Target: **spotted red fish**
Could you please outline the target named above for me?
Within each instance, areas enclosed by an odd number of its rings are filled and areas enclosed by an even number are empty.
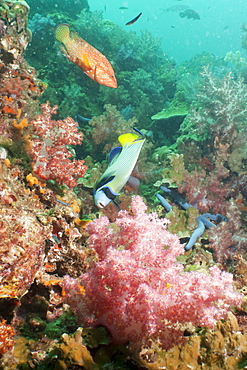
[[[61,49],[68,59],[80,67],[84,72],[87,75],[92,79],[100,84],[110,87],[115,88],[117,87],[117,83],[113,69],[110,63],[104,55],[77,35],[76,33],[70,32],[70,27],[66,24],[61,24],[56,27],[55,35],[56,39],[64,45]]]

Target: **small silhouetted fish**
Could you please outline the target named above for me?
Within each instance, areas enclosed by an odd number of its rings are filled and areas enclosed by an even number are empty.
[[[195,11],[192,9],[187,9],[182,12],[179,12],[180,17],[182,18],[186,17],[187,19],[191,19],[195,20],[198,19],[199,21],[200,17],[199,14]]]
[[[118,8],[122,10],[127,10],[128,8],[129,7],[122,6]]]
[[[126,23],[126,25],[130,25],[136,22],[142,14],[142,12],[140,13],[134,18],[130,21]]]
[[[224,27],[223,30],[225,30],[230,26],[228,25]]]

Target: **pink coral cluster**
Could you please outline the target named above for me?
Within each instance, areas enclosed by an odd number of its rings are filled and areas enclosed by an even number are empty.
[[[82,143],[82,133],[78,132],[78,124],[73,119],[69,117],[63,120],[56,121],[51,119],[52,114],[56,114],[57,106],[50,107],[49,103],[41,105],[42,111],[42,115],[37,116],[31,123],[34,129],[34,135],[31,140],[31,145],[29,145],[27,149],[32,159],[32,167],[33,173],[43,180],[54,180],[61,184],[65,184],[70,188],[76,186],[76,178],[83,177],[87,167],[84,164],[84,160],[70,160],[71,154],[66,147],[66,145],[77,145]]]
[[[169,222],[165,219],[159,219],[156,213],[146,213],[147,208],[141,197],[137,196],[132,199],[132,212],[120,211],[115,223],[110,223],[107,217],[103,216],[89,224],[87,228],[90,235],[88,244],[98,252],[99,261],[77,280],[67,276],[64,280],[64,288],[67,295],[67,301],[75,311],[80,322],[84,325],[105,325],[110,332],[115,343],[121,343],[130,342],[138,347],[144,344],[148,345],[153,340],[159,341],[162,347],[167,349],[182,339],[184,330],[187,324],[213,326],[217,320],[223,318],[231,305],[239,305],[242,299],[241,294],[234,292],[232,285],[232,275],[221,271],[216,267],[210,268],[208,272],[185,272],[182,264],[177,262],[176,258],[183,253],[183,247],[179,242],[178,237],[167,231],[166,226]]]

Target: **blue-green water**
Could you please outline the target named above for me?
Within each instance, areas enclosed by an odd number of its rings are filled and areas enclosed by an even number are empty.
[[[218,1],[212,0],[205,1],[199,0],[184,1],[136,0],[131,1],[113,0],[89,0],[90,10],[103,10],[105,18],[110,20],[126,29],[125,23],[134,17],[140,12],[143,13],[139,20],[134,24],[130,26],[132,31],[138,32],[144,29],[148,30],[156,37],[162,38],[162,42],[163,50],[178,63],[191,58],[196,54],[204,51],[212,53],[220,57],[224,57],[227,52],[241,50],[241,24],[247,22],[247,2],[244,0],[222,0]],[[165,9],[178,5],[187,5],[198,13],[201,19],[197,20],[181,18],[177,12],[164,12]],[[128,7],[124,10],[118,8],[121,6]],[[242,56],[246,56],[246,51],[244,51]]]

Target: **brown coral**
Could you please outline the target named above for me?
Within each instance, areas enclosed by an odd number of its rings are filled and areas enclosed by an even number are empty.
[[[77,365],[82,366],[86,370],[98,370],[98,366],[94,362],[92,357],[86,346],[82,343],[82,329],[78,328],[76,332],[71,336],[67,334],[62,334],[62,343],[58,347],[60,350],[60,355],[58,361],[60,367],[65,369],[69,367],[66,366]]]
[[[93,117],[90,121],[90,124],[93,128],[91,132],[93,142],[97,145],[101,144],[101,152],[102,150],[102,144],[104,145],[103,149],[103,153],[108,153],[112,146],[114,142],[116,142],[118,136],[129,131],[132,132],[133,128],[137,121],[135,118],[132,118],[127,121],[122,117],[120,113],[116,108],[117,107],[107,103],[104,107],[106,111],[105,111],[103,115],[97,117]]]
[[[226,322],[219,321],[214,329],[209,329],[201,332],[190,337],[189,341],[183,346],[178,346],[174,347],[165,353],[161,351],[153,350],[147,350],[143,349],[139,356],[139,361],[146,369],[153,370],[163,369],[176,370],[186,370],[190,368],[196,370],[237,370],[240,359],[246,354],[247,348],[247,334],[241,334],[236,317],[231,313],[230,313]]]

